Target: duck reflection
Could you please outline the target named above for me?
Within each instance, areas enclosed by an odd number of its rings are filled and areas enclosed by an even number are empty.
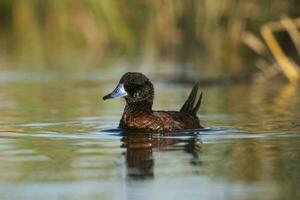
[[[201,165],[201,162],[199,160],[199,156],[201,152],[201,141],[194,133],[175,135],[174,134],[166,135],[160,136],[162,135],[147,133],[126,133],[121,140],[122,142],[122,147],[127,149],[124,154],[126,162],[127,172],[127,177],[134,179],[149,179],[154,178],[154,167],[155,163],[154,159],[153,152],[158,151],[182,151],[187,153],[191,155],[190,165]],[[181,143],[183,145],[176,146],[174,145]]]

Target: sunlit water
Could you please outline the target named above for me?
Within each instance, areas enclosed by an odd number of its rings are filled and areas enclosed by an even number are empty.
[[[189,132],[164,135],[138,133],[126,135],[116,128],[124,106],[124,100],[102,101],[101,97],[112,89],[118,80],[107,80],[103,74],[95,72],[83,75],[61,78],[58,74],[49,72],[37,73],[13,72],[15,73],[3,73],[0,78],[0,200],[15,200],[91,199],[164,199],[168,200],[187,199],[299,199],[300,171],[300,98],[299,91],[295,86],[275,84],[217,86],[201,88],[204,93],[204,99],[199,114],[202,124],[207,128],[196,133]],[[179,109],[189,93],[191,85],[185,85],[155,82],[156,95],[154,108],[158,109],[173,110]]]

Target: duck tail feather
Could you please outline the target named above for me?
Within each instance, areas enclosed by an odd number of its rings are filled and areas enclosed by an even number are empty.
[[[192,90],[188,98],[182,107],[181,106],[180,112],[182,112],[190,114],[194,116],[196,116],[196,114],[200,106],[202,99],[202,91],[197,101],[196,106],[195,104],[198,91],[199,86],[199,82],[197,82],[192,89]]]
[[[200,107],[202,100],[203,93],[201,92],[199,96],[198,100],[194,108],[193,109],[193,114],[196,115],[197,115],[197,113]]]

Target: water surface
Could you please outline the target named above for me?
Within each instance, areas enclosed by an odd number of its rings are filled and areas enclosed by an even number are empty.
[[[300,199],[298,188],[300,183],[300,92],[295,86],[280,84],[249,84],[205,87],[201,88],[204,93],[203,104],[199,113],[202,123],[207,128],[197,133],[179,133],[175,135],[124,134],[116,128],[124,106],[124,100],[102,101],[101,97],[116,85],[117,80],[108,80],[99,72],[64,78],[55,72],[32,73],[26,72],[3,72],[0,79],[0,199],[44,200],[61,199],[173,199]],[[155,109],[178,110],[186,98],[192,86],[172,83],[155,82]]]

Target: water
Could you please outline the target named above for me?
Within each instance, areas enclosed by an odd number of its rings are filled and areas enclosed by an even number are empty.
[[[288,199],[299,199],[300,169],[300,93],[296,86],[280,84],[248,84],[224,86],[214,86],[202,88],[205,96],[199,114],[202,124],[207,128],[197,133],[178,133],[174,135],[122,134],[121,130],[116,129],[124,104],[123,100],[102,101],[101,97],[115,87],[116,80],[107,80],[102,72],[80,75],[70,75],[63,79],[57,72],[41,72],[37,73],[21,72],[3,72],[0,79],[0,199],[44,200],[63,199],[167,199]],[[190,85],[164,83],[155,81],[156,94],[154,107],[158,109],[174,110],[179,109],[190,91]]]

